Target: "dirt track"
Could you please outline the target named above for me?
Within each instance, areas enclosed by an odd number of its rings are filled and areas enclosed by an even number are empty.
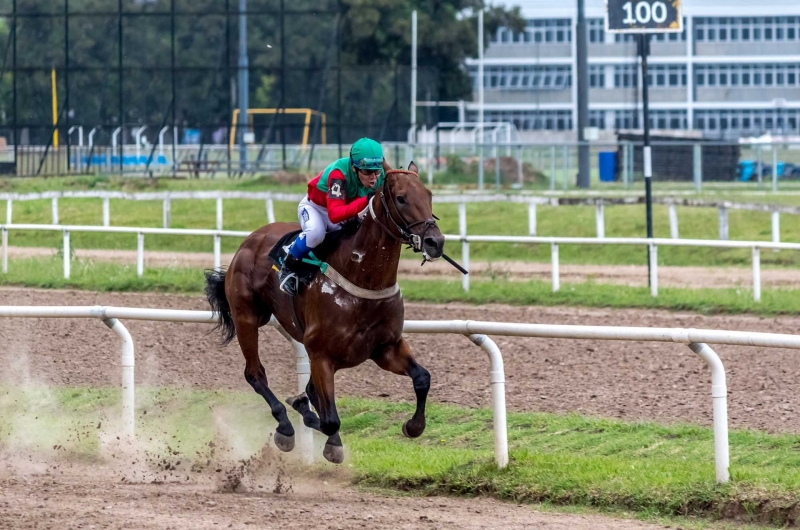
[[[306,528],[310,522],[324,521],[329,528],[482,528],[502,526],[506,528],[643,528],[647,526],[599,518],[545,514],[489,500],[390,498],[359,493],[334,480],[324,488],[315,482],[278,495],[253,489],[238,495],[223,494],[213,481],[193,480],[183,484],[126,484],[102,465],[33,468],[28,461],[10,465],[0,449],[0,528],[212,528],[221,527]],[[496,337],[505,360],[509,408],[514,410],[571,411],[607,417],[711,424],[710,376],[706,367],[686,346],[673,344],[604,342]],[[0,320],[0,383],[14,383],[25,377],[50,385],[116,385],[119,380],[119,350],[115,337],[97,320]],[[137,384],[249,389],[242,377],[242,358],[235,345],[219,348],[207,325],[127,322],[137,348]],[[728,373],[730,425],[778,431],[800,432],[800,364],[794,351],[733,347],[718,347]],[[407,304],[407,319],[466,319],[571,324],[701,327],[795,333],[800,318],[767,319],[749,316],[705,317],[682,313],[560,308]],[[480,407],[489,405],[488,362],[483,352],[462,337],[411,334],[408,338],[420,362],[432,372],[431,400]],[[193,309],[206,309],[203,299],[187,296],[0,289],[0,305],[87,305],[94,304]],[[412,400],[411,382],[369,364],[337,375],[337,393],[400,400]],[[289,395],[294,388],[292,355],[284,340],[272,329],[261,334],[262,359],[278,396]]]
[[[747,268],[675,267],[661,265],[659,269],[659,284],[663,287],[706,288],[752,288],[752,270]],[[632,265],[574,265],[560,264],[559,271],[561,282],[582,283],[588,281],[641,287],[647,285],[647,267]],[[547,263],[471,261],[469,269],[473,277],[501,276],[516,280],[540,279],[548,281],[551,277],[551,265]],[[145,255],[145,267],[160,267],[179,266],[200,268],[213,266],[213,253],[200,253],[148,251]],[[443,260],[421,266],[418,260],[401,260],[399,270],[401,277],[411,279],[441,278],[460,279],[460,274]],[[796,270],[761,268],[762,288],[800,288],[800,275]],[[75,249],[75,256],[79,259],[110,262],[130,265],[136,262],[136,251],[111,250]],[[44,257],[55,255],[56,249],[28,247],[9,247],[9,257],[16,258]],[[230,263],[233,254],[222,254],[222,263]]]
[[[685,346],[668,343],[634,343],[495,337],[505,359],[509,409],[568,412],[572,411],[615,418],[711,423],[710,377],[706,365]],[[12,379],[22,370],[51,385],[107,385],[119,382],[119,353],[115,337],[98,320],[38,320],[0,320],[0,362]],[[179,385],[249,390],[242,376],[243,362],[236,343],[220,349],[208,325],[131,322],[126,323],[136,343],[136,383],[151,385]],[[729,411],[732,426],[800,433],[800,365],[796,351],[745,347],[723,346],[716,348],[726,367],[730,392]],[[465,319],[541,323],[711,328],[796,333],[800,327],[800,317],[709,316],[655,311],[526,307],[406,304],[406,319]],[[409,341],[419,361],[432,373],[431,400],[481,408],[489,405],[488,362],[484,352],[459,336],[409,335]],[[196,296],[0,289],[0,305],[109,305],[193,309],[208,309],[205,301]],[[411,381],[382,371],[370,362],[357,368],[337,373],[337,394],[413,400]],[[264,329],[261,340],[261,354],[271,385],[279,396],[292,394],[294,389],[294,360],[289,346],[275,330]]]

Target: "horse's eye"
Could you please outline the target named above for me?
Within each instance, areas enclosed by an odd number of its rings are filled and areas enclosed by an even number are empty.
[[[402,204],[406,204],[406,199],[402,196],[398,196],[397,198],[397,202],[402,205]]]

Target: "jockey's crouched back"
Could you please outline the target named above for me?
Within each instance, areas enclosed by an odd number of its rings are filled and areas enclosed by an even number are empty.
[[[308,253],[322,243],[327,233],[341,229],[341,224],[355,217],[368,206],[369,199],[383,183],[385,176],[385,164],[382,149],[379,143],[369,138],[361,138],[352,145],[349,156],[335,161],[326,167],[319,175],[309,182],[307,195],[298,204],[298,218],[302,231],[292,244],[279,273],[280,289],[291,296],[296,296],[299,287],[296,273],[299,264]]]

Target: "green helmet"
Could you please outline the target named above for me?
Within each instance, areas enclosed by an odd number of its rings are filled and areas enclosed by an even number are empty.
[[[377,142],[369,138],[364,137],[355,142],[352,146],[350,152],[350,156],[351,164],[362,170],[375,170],[382,169],[383,153],[381,145]]]

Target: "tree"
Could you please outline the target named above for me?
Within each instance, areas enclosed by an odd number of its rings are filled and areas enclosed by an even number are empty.
[[[341,123],[344,142],[366,134],[385,139],[403,139],[407,125],[412,10],[419,10],[419,93],[441,100],[469,99],[472,89],[464,59],[477,54],[477,11],[485,8],[486,36],[491,35],[500,24],[519,30],[525,25],[517,8],[490,7],[482,0],[285,0],[286,13],[252,14],[248,20],[251,105],[255,106],[312,108],[326,112],[330,129]],[[226,19],[219,0],[175,0],[181,11],[175,25],[175,108],[171,109],[173,80],[170,0],[123,0],[124,12],[144,12],[148,15],[123,16],[122,88],[119,84],[119,22],[115,3],[108,0],[69,0],[69,78],[71,122],[89,128],[101,125],[106,129],[94,138],[102,143],[122,120],[130,126],[147,125],[152,137],[162,122],[170,123],[174,111],[177,125],[201,128],[207,140],[213,130],[228,124],[235,105],[238,26],[235,1]],[[21,126],[31,128],[31,142],[46,143],[52,128],[50,70],[57,69],[59,108],[63,108],[66,90],[63,0],[24,0],[17,9],[41,15],[17,18],[17,54],[18,118]],[[12,76],[8,73],[0,79],[0,117],[7,128],[12,116],[10,92]],[[8,60],[9,24],[0,24],[0,45]],[[277,0],[266,2],[250,1],[252,9],[273,9],[282,4]],[[297,141],[302,127],[291,127],[286,136]]]

